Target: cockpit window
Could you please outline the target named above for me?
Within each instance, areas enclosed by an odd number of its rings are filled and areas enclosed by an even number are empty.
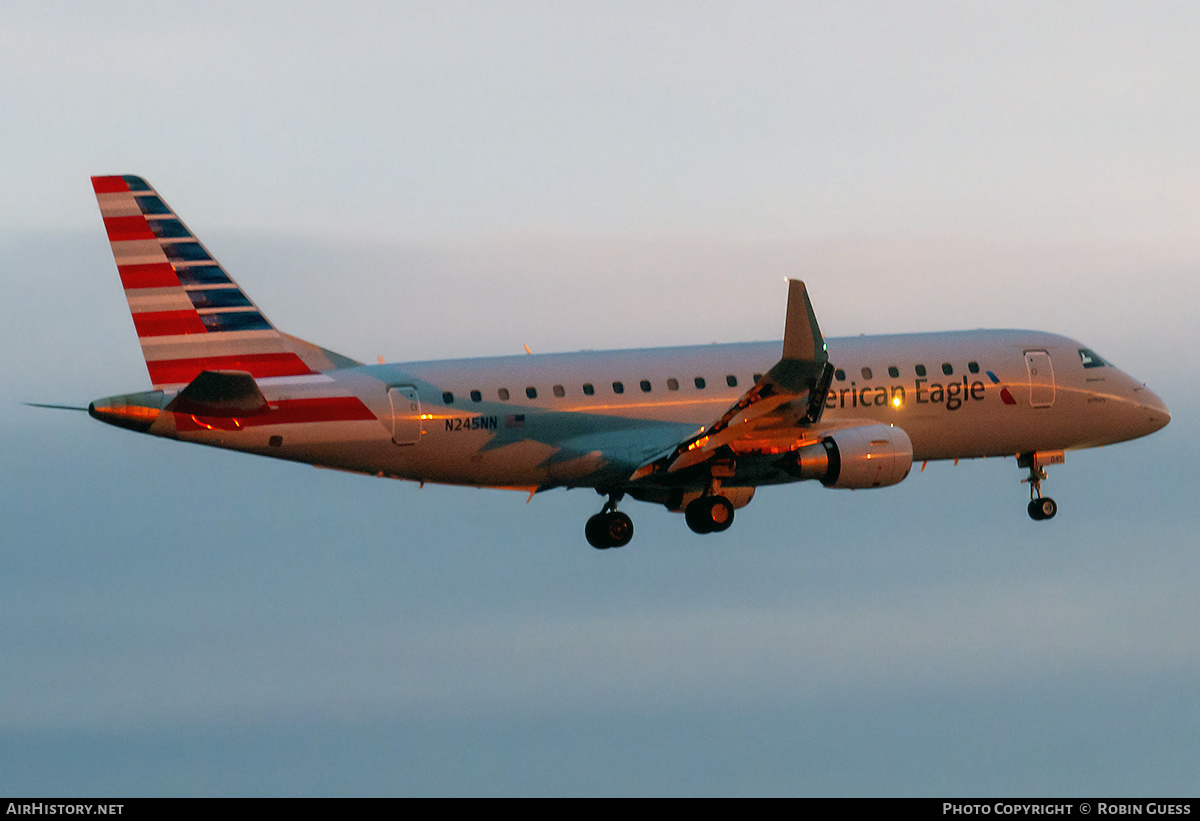
[[[1089,349],[1084,348],[1079,350],[1079,354],[1084,368],[1092,368],[1103,367],[1108,364],[1093,351]]]

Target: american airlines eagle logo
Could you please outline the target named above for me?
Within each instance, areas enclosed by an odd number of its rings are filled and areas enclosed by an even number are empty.
[[[992,383],[1000,387],[1000,395],[1004,404],[1009,405],[1015,405],[1016,401],[1008,389],[1000,381],[992,371],[984,371]]]

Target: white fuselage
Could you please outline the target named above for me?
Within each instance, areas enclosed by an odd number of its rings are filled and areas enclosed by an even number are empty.
[[[314,421],[223,430],[178,430],[166,413],[149,432],[326,466],[413,480],[500,487],[612,486],[653,456],[715,421],[780,358],[778,341],[669,348],[516,356],[361,366],[313,377],[258,380],[269,402],[348,394],[358,397],[375,418],[352,421]],[[829,362],[838,370],[827,397],[822,425],[868,420],[898,426],[910,436],[914,460],[970,458],[1091,447],[1136,438],[1161,428],[1170,419],[1163,402],[1141,383],[1107,363],[1084,367],[1092,353],[1066,337],[1034,331],[973,331],[828,339]]]

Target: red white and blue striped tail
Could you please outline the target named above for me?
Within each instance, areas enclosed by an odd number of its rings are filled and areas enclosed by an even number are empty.
[[[151,380],[156,389],[174,389],[189,383],[205,370],[245,371],[256,377],[304,376],[358,363],[278,331],[149,184],[135,175],[92,177],[92,182]]]

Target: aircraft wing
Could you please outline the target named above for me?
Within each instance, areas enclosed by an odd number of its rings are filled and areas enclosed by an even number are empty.
[[[635,481],[677,472],[709,461],[720,453],[745,454],[773,454],[792,450],[803,437],[797,430],[812,427],[820,420],[833,374],[824,342],[803,281],[789,279],[789,294],[782,355],[780,360],[718,419],[669,451],[643,464],[630,478]]]

